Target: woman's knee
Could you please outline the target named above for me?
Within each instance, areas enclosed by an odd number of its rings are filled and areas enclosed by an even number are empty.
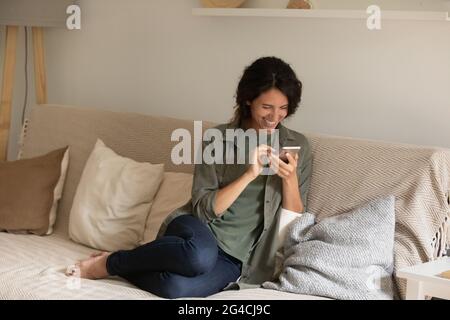
[[[184,216],[177,217],[172,226],[168,230],[171,235],[182,237],[185,241],[184,247],[185,251],[186,262],[189,266],[186,271],[191,276],[195,276],[210,271],[215,265],[218,254],[217,242],[208,226],[192,215],[182,215]]]
[[[166,231],[165,235],[178,236],[187,240],[197,240],[206,243],[215,243],[215,239],[210,230],[208,226],[197,218],[191,215],[181,215],[173,220],[169,225]]]

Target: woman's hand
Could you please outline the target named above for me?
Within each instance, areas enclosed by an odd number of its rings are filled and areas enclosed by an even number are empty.
[[[284,180],[291,181],[298,181],[297,177],[298,153],[294,157],[289,153],[285,153],[287,158],[288,162],[287,164],[278,157],[273,154],[270,155],[271,165],[272,168],[277,174],[280,177]]]
[[[252,179],[254,179],[259,176],[263,169],[264,165],[269,164],[270,164],[270,157],[274,149],[269,146],[265,145],[261,145],[254,149],[254,150],[251,156],[251,164],[247,172]],[[263,162],[265,157],[267,163]]]

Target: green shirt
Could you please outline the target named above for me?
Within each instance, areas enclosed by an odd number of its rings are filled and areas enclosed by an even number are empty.
[[[217,241],[219,246],[228,254],[238,259],[242,262],[246,262],[246,258],[253,248],[263,229],[264,217],[264,201],[265,187],[267,175],[260,175],[249,184],[232,204],[219,218],[214,220],[208,224]],[[249,163],[250,146],[246,138],[245,150],[240,151],[244,153],[245,163],[248,167]],[[269,145],[270,140],[266,141]],[[258,145],[262,144],[258,141]]]
[[[221,217],[210,222],[209,226],[217,241],[219,246],[227,253],[243,262],[246,262],[246,257],[251,251],[263,228],[264,216],[264,193],[267,176],[260,175],[248,185],[234,202],[225,212]]]

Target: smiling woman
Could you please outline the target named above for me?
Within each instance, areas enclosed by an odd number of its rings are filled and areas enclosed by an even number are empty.
[[[289,65],[280,59],[275,57],[264,57],[257,60],[251,65],[246,68],[237,89],[236,98],[236,103],[234,116],[231,122],[235,125],[240,126],[248,125],[256,129],[264,128],[271,129],[275,128],[283,119],[292,115],[295,113],[301,100],[302,90],[302,83],[298,80],[296,75]]]
[[[285,95],[277,88],[273,88],[261,94],[258,98],[251,102],[247,102],[247,105],[250,109],[251,117],[242,120],[245,128],[252,128],[256,130],[265,129],[273,132],[277,126],[288,114],[288,101]]]

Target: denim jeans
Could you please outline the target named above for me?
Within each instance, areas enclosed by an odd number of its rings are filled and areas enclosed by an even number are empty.
[[[131,250],[123,250],[112,253],[108,258],[106,264],[107,270],[110,275],[117,275],[127,280],[138,287],[161,297],[172,299],[182,297],[205,297],[219,292],[229,283],[237,280],[241,272],[241,261],[227,254],[219,248],[215,239],[208,226],[192,215],[183,215],[174,219],[168,226],[164,236],[160,238]]]

